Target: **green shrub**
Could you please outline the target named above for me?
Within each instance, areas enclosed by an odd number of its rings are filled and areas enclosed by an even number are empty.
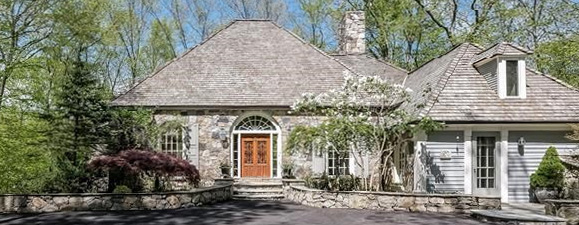
[[[345,176],[340,176],[330,181],[330,186],[332,190],[343,191],[353,191],[358,190],[359,184],[359,179],[353,176],[349,175],[343,175]]]
[[[531,175],[530,180],[530,184],[532,188],[562,188],[564,185],[564,172],[565,168],[560,159],[557,152],[556,148],[551,146],[547,150],[538,168],[535,173]]]
[[[350,175],[346,175],[335,177],[331,177],[324,173],[321,177],[307,177],[304,179],[306,187],[323,190],[336,191],[354,191],[359,190],[360,185],[359,184],[359,178]]]
[[[132,190],[128,187],[124,185],[118,185],[118,187],[117,185],[113,191],[113,193],[121,194],[128,193],[132,193]]]

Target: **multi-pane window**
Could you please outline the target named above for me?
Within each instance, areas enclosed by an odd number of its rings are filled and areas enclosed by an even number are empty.
[[[495,188],[495,159],[496,137],[477,137],[476,162],[476,184],[477,188]]]
[[[173,129],[168,131],[161,135],[160,146],[161,144],[160,148],[161,152],[171,155],[178,158],[183,158],[183,134],[182,129]]]
[[[399,150],[394,153],[398,154],[395,157],[395,165],[397,169],[400,174],[401,175],[409,169],[411,165],[409,165],[409,160],[413,160],[409,157],[411,157],[414,151],[414,143],[412,142],[408,142],[405,144],[405,148]]]
[[[278,169],[278,158],[277,140],[277,134],[273,134],[272,137],[272,173],[274,177],[277,177]]]
[[[519,82],[518,65],[518,61],[514,60],[510,60],[506,61],[506,90],[507,96],[518,96],[519,94]]]
[[[238,141],[239,136],[238,134],[234,134],[233,137],[233,176],[238,176],[239,174],[238,168],[239,162],[239,158],[238,156],[239,152],[239,148],[238,143],[239,145],[239,139]]]
[[[329,151],[328,154],[328,159],[327,157],[328,163],[327,162],[328,168],[328,175],[349,175],[349,156],[348,154],[344,155],[340,155],[338,152],[334,151]]]

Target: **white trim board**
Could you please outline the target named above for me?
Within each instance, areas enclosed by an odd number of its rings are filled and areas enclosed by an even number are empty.
[[[464,193],[467,194],[472,194],[472,187],[473,189],[472,183],[473,177],[472,156],[472,129],[468,128],[464,130],[464,170],[465,168],[464,178],[465,182],[464,183]]]
[[[506,129],[510,131],[523,131],[534,130],[557,131],[568,131],[572,130],[569,124],[560,124],[546,123],[544,124],[445,124],[444,130],[453,131],[470,129],[473,131],[501,131],[502,129]]]
[[[269,135],[270,139],[270,178],[277,177],[281,178],[282,174],[282,154],[283,156],[282,147],[282,135],[281,128],[275,119],[270,115],[266,113],[259,111],[255,111],[253,112],[247,112],[237,117],[230,127],[229,139],[230,141],[230,159],[231,165],[234,165],[233,152],[234,147],[237,147],[238,152],[237,153],[238,161],[237,168],[238,176],[233,176],[233,171],[231,171],[231,176],[236,178],[241,178],[241,136],[245,134],[258,134]],[[251,131],[241,130],[235,130],[235,127],[246,118],[251,116],[259,116],[264,118],[272,122],[276,130]],[[273,135],[277,135],[276,145],[277,157],[277,167],[276,174],[273,174],[274,169],[273,166]],[[237,137],[237,146],[233,146],[235,134]]]

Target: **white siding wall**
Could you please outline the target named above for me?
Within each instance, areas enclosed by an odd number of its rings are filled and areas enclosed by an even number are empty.
[[[561,155],[567,155],[577,149],[577,144],[565,138],[565,135],[569,132],[561,131],[509,131],[508,171],[509,179],[508,183],[509,189],[509,202],[529,202],[529,180],[530,176],[537,168],[547,148],[551,146],[555,146]],[[520,137],[524,137],[526,144],[523,149],[519,149],[517,142]]]
[[[420,159],[422,164],[425,165],[427,172],[427,186],[426,190],[429,192],[446,193],[460,193],[464,192],[464,142],[463,131],[439,131],[428,135],[426,146],[426,153]],[[441,159],[440,154],[444,151],[450,151],[451,159]]]
[[[477,68],[480,73],[484,77],[491,88],[492,89],[496,92],[497,90],[497,84],[498,80],[497,73],[497,62],[498,61],[494,60],[489,62],[478,67]]]

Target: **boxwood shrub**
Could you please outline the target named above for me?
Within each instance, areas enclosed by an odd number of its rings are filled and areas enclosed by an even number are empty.
[[[556,188],[561,189],[564,185],[564,174],[565,168],[560,159],[558,155],[557,151],[555,147],[551,146],[547,150],[538,168],[535,173],[531,175],[530,180],[530,185],[533,189],[536,188]]]

